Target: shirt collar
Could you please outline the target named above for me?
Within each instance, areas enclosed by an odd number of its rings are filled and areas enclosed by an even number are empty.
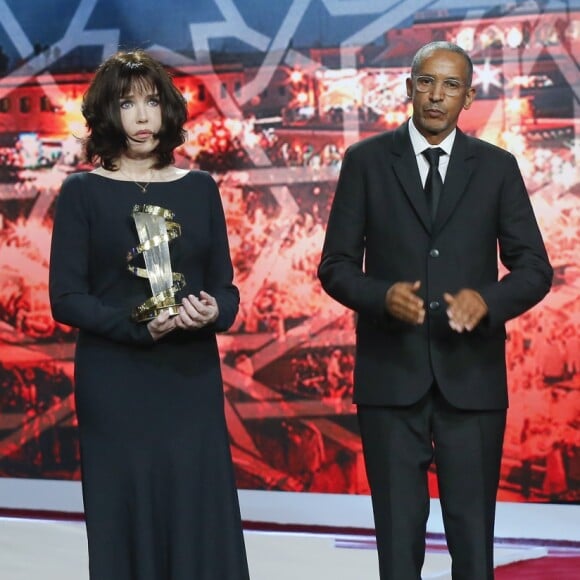
[[[419,131],[415,125],[412,118],[410,118],[408,126],[409,126],[409,134],[415,155],[418,156],[427,148],[433,147]],[[457,131],[455,127],[452,131],[438,146],[444,150],[447,155],[451,154],[452,149]]]

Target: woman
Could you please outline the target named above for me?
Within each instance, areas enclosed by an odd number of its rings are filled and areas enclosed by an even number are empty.
[[[215,333],[229,329],[238,311],[239,293],[234,284],[224,215],[217,186],[207,172],[181,170],[173,165],[175,148],[183,143],[187,106],[162,66],[141,50],[117,53],[100,66],[83,100],[83,112],[89,133],[84,143],[87,161],[99,164],[92,172],[72,174],[64,182],[57,203],[51,251],[50,296],[54,319],[79,329],[75,360],[76,399],[82,455],[83,495],[88,535],[90,579],[96,580],[248,580],[248,573],[240,516],[223,407],[223,388]],[[153,320],[137,322],[131,314],[152,296],[149,281],[132,273],[127,266],[145,266],[138,254],[133,263],[127,261],[127,252],[140,244],[132,214],[133,206],[146,204],[170,210],[181,227],[180,236],[169,243],[173,273],[182,273],[186,286],[176,294],[180,304],[171,311],[163,310]]]

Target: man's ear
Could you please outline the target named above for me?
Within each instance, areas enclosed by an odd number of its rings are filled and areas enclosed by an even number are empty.
[[[471,87],[467,90],[466,94],[463,107],[467,111],[471,106],[476,95],[476,90],[472,87]]]
[[[407,97],[410,99],[412,99],[413,93],[413,85],[412,80],[411,78],[407,78],[406,81],[406,85]]]

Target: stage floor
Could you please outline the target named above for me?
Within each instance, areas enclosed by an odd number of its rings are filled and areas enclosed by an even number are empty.
[[[318,580],[329,578],[336,580],[378,580],[376,553],[373,537],[258,531],[244,531],[252,580]],[[0,579],[5,580],[88,580],[85,529],[83,523],[12,518],[0,518]],[[429,543],[423,575],[423,580],[450,579],[450,559],[443,545],[435,543]],[[548,549],[541,546],[505,546],[498,545],[495,550],[496,566],[502,566],[515,562],[547,557]],[[559,575],[559,580],[565,580],[566,576]]]

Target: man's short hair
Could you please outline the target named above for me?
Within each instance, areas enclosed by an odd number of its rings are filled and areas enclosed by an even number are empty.
[[[414,76],[418,75],[423,60],[431,55],[434,51],[443,50],[453,52],[462,56],[467,64],[467,74],[466,83],[467,87],[471,86],[473,74],[473,64],[471,59],[467,52],[459,46],[453,43],[445,41],[436,41],[427,44],[420,48],[416,53],[413,59],[411,69],[411,74]]]

